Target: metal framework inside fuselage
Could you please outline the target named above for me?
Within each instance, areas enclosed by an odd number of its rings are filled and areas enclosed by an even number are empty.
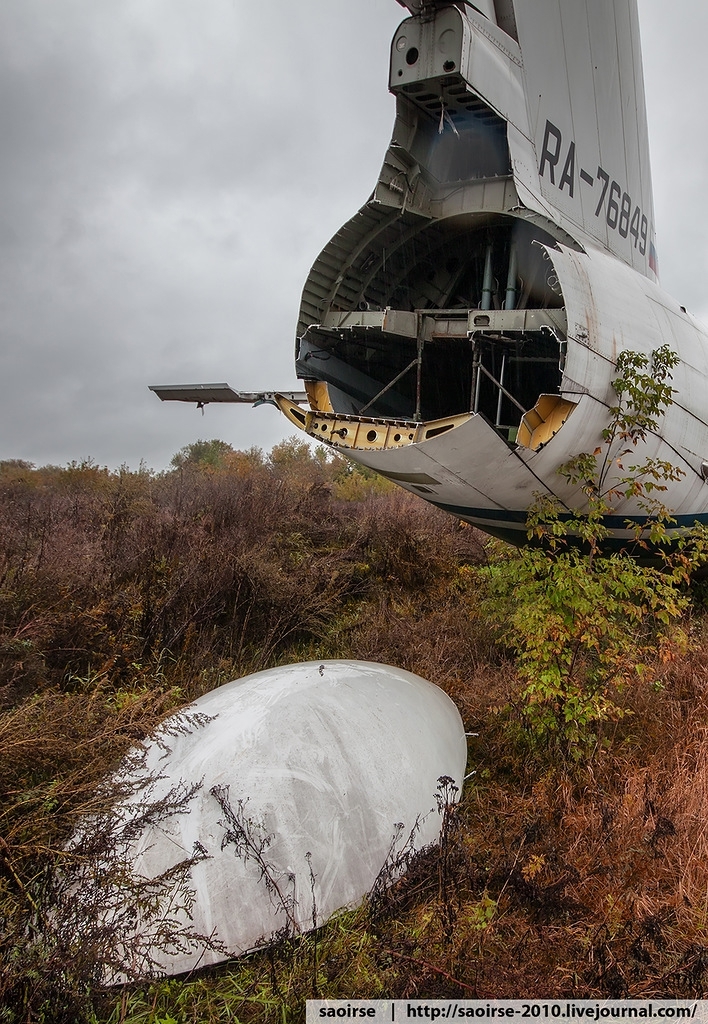
[[[299,343],[298,372],[306,381],[327,383],[330,407],[319,411],[376,419],[426,423],[470,413],[482,414],[506,440],[515,443],[523,416],[536,405],[540,395],[559,394],[567,329],[560,291],[542,245],[553,240],[524,221],[501,215],[475,223],[468,217],[455,218],[412,234],[385,259],[372,253],[369,258],[377,267],[354,310],[340,309],[336,294],[320,322],[307,328]]]

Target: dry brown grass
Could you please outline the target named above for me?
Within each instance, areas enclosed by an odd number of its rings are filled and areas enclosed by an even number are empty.
[[[40,964],[30,985],[16,959],[26,922],[64,845],[124,752],[170,710],[236,675],[282,662],[323,657],[359,658],[397,664],[435,681],[454,697],[470,733],[470,779],[443,852],[424,855],[375,915],[357,914],[288,949],[206,974],[197,982],[126,995],[122,1005],[171,1007],[182,999],[195,1020],[212,1020],[204,1007],[228,992],[250,993],[238,1013],[243,1020],[274,1019],[282,992],[298,1004],[314,990],[331,996],[630,996],[704,995],[708,986],[708,628],[699,611],[694,622],[696,650],[664,669],[664,690],[639,689],[622,697],[631,712],[588,765],[561,764],[526,743],[513,664],[496,644],[497,629],[481,612],[483,537],[406,494],[368,489],[321,462],[292,467],[301,454],[284,451],[281,463],[236,453],[220,471],[185,471],[160,478],[145,474],[109,474],[92,467],[32,471],[18,466],[0,473],[0,891],[4,997],[24,1005],[25,1017],[57,992],[61,973],[43,977]],[[79,1020],[87,1007],[68,1003],[52,1003],[55,1020]]]

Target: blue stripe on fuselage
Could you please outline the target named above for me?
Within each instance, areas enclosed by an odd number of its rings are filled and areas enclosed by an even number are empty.
[[[476,521],[474,524],[489,534],[514,545],[534,543],[527,536],[527,525],[528,513],[524,511],[476,508],[433,502],[441,510],[464,519]],[[655,517],[644,515],[627,516],[607,515],[602,518],[603,525],[612,532],[631,530],[633,525],[644,527],[655,521]],[[708,513],[671,516],[673,521],[667,526],[671,534],[689,529],[696,525],[708,525]],[[601,547],[607,551],[624,549],[635,541],[633,537],[615,535],[602,541]],[[562,523],[575,518],[571,513],[560,513],[558,517]],[[573,543],[573,537],[569,535],[568,540]]]

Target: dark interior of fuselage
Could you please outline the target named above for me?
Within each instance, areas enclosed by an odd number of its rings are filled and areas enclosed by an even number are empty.
[[[361,253],[358,270],[361,286],[355,308],[345,325],[330,318],[310,328],[301,340],[298,367],[301,377],[327,381],[334,412],[380,418],[428,421],[470,412],[479,412],[512,442],[523,413],[534,406],[540,394],[559,393],[565,335],[520,313],[499,317],[499,311],[561,310],[563,302],[552,264],[541,243],[552,246],[555,240],[529,222],[509,216],[475,214],[429,223],[419,231],[401,223],[399,239],[388,235],[385,248]],[[378,330],[367,313],[389,309],[416,313],[419,328],[415,337]],[[333,318],[341,311],[336,296],[330,307]]]

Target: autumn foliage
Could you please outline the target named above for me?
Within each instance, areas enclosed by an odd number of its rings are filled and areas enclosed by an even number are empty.
[[[524,686],[504,639],[509,623],[493,615],[486,597],[503,552],[472,528],[386,483],[292,440],[265,454],[208,442],[182,450],[169,473],[109,471],[89,463],[37,469],[20,462],[0,463],[0,982],[0,1021],[200,1021],[302,1019],[307,996],[699,996],[708,988],[708,740],[708,669],[703,612],[694,606],[683,622],[690,649],[651,674],[655,684],[623,692],[623,713],[590,763],[556,762],[532,741],[520,698]],[[124,754],[168,713],[227,680],[284,662],[337,657],[376,660],[409,669],[443,686],[457,703],[470,733],[470,775],[460,807],[448,817],[443,852],[431,851],[381,900],[282,948],[189,978],[107,991],[91,972],[92,948],[50,943],[52,876],[79,821],[98,812],[101,786]]]

